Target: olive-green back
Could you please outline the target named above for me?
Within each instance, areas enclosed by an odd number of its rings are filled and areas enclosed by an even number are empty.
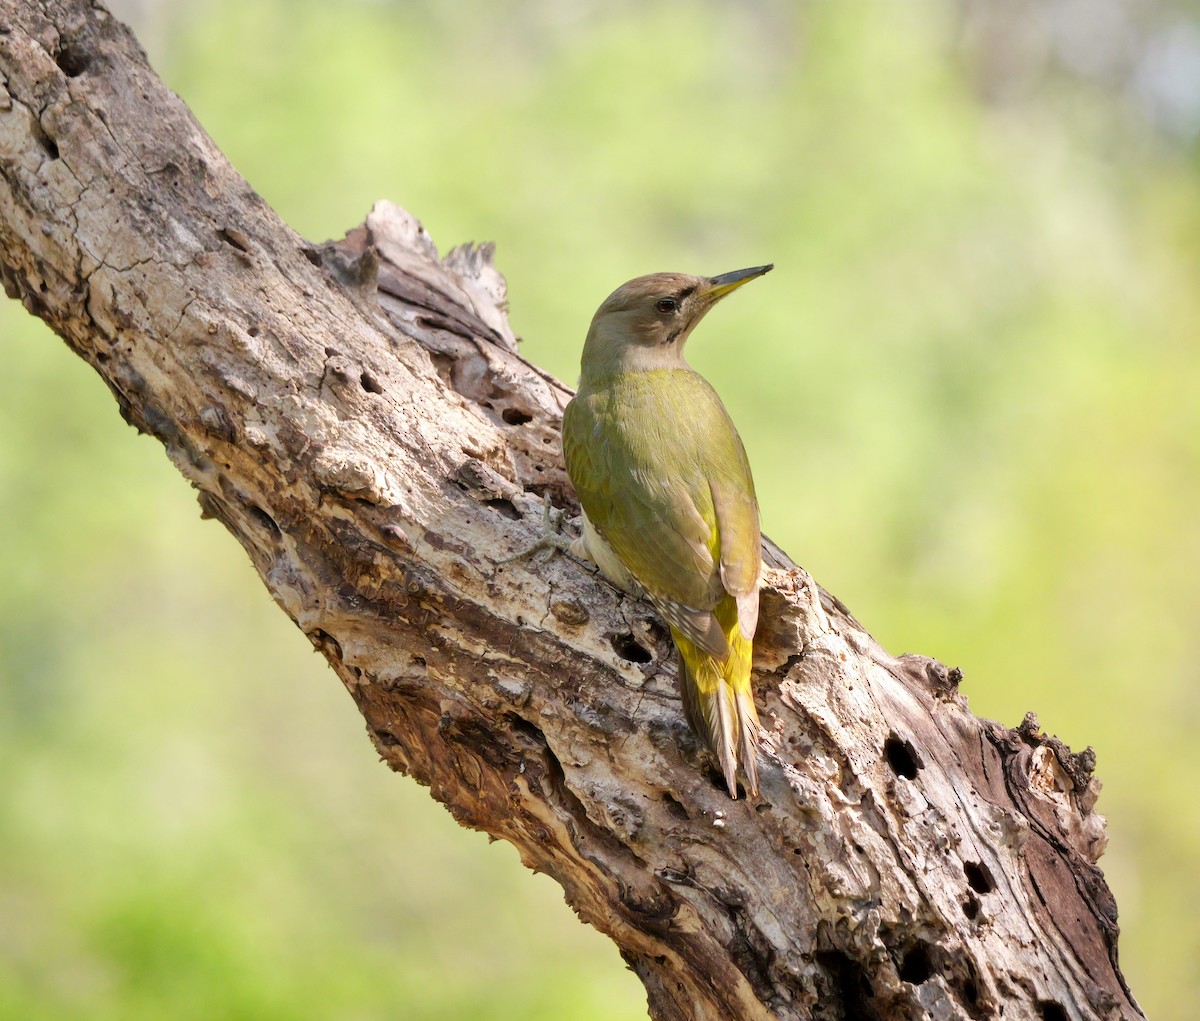
[[[589,520],[656,602],[711,611],[727,592],[737,598],[756,593],[761,563],[758,507],[745,450],[728,415],[710,384],[687,367],[624,373],[604,378],[582,388],[564,412],[563,447],[570,477]]]

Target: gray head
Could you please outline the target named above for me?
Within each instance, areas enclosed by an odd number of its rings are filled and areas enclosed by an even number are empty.
[[[770,271],[774,264],[770,264],[709,277],[694,276],[676,273],[659,273],[635,278],[622,285],[603,302],[593,317],[583,352],[583,380],[613,373],[682,365],[682,348],[693,328],[718,301],[745,283]]]

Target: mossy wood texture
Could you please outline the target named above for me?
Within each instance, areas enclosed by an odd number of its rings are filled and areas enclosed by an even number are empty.
[[[887,655],[843,608],[768,542],[754,685],[765,729],[761,799],[731,801],[688,736],[676,690],[670,640],[647,606],[623,597],[570,559],[502,564],[540,533],[542,498],[573,508],[557,438],[568,389],[519,357],[504,314],[504,286],[485,248],[460,248],[441,261],[415,219],[384,202],[339,244],[315,246],[288,229],[231,167],[180,101],[154,76],[134,38],[97,3],[0,1],[0,267],[7,292],[52,326],[105,379],[128,422],[159,439],[201,503],[241,543],[278,604],[325,655],[360,708],[375,746],[392,766],[427,786],[460,822],[513,842],[529,867],[552,874],[581,918],[610,935],[646,985],[654,1018],[1131,1018],[1141,1016],[1116,967],[1116,908],[1095,862],[1105,843],[1089,761],[1039,734],[1035,720],[1015,732],[973,717],[956,691],[956,673],[922,657]]]

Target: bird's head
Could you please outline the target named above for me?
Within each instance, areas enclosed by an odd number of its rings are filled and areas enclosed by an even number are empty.
[[[583,378],[644,369],[671,367],[682,363],[682,347],[693,328],[718,301],[745,283],[770,271],[773,263],[709,277],[672,273],[651,274],[628,281],[611,294],[601,305],[593,318],[583,353]]]

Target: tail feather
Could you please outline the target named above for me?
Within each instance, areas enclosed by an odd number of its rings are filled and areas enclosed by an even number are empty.
[[[759,725],[750,684],[751,643],[739,633],[735,607],[734,614],[725,632],[730,641],[730,652],[725,658],[718,658],[705,652],[673,627],[672,631],[680,656],[680,688],[685,716],[693,732],[702,739],[718,761],[731,797],[737,798],[737,775],[739,762],[745,777],[747,790],[753,797],[758,795],[758,771]]]
[[[740,760],[747,779],[747,788],[753,796],[757,796],[759,787],[757,762],[758,758],[760,728],[752,692],[748,690],[734,692],[738,711]]]
[[[732,693],[726,684],[719,682],[717,691],[709,701],[715,707],[716,727],[709,725],[709,734],[716,737],[716,746],[714,750],[718,756],[727,786],[733,798],[737,798],[737,762],[738,732],[735,728],[736,714],[736,704],[731,697]]]

